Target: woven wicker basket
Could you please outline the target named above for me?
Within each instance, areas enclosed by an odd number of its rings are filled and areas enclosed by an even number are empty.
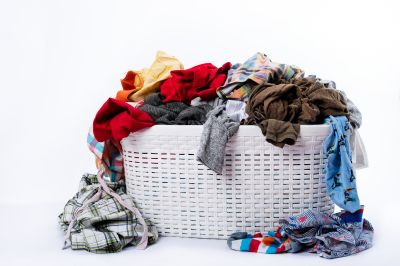
[[[195,159],[203,126],[166,126],[158,125],[129,135],[122,142],[127,189],[128,194],[132,196],[145,218],[149,218],[157,227],[161,235],[168,236],[226,239],[232,232],[241,231],[250,232],[272,230],[278,225],[278,220],[293,214],[297,214],[308,208],[329,213],[333,212],[334,206],[327,194],[323,175],[324,157],[322,150],[322,143],[328,132],[328,126],[322,125],[301,126],[300,136],[295,145],[280,149],[268,143],[257,126],[241,126],[235,136],[227,143],[223,175],[217,175]]]

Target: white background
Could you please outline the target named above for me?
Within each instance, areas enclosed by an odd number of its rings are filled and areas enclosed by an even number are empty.
[[[236,265],[273,263],[277,265],[302,264],[307,265],[332,264],[351,265],[399,265],[399,214],[400,176],[399,172],[400,72],[399,67],[400,27],[399,5],[392,1],[202,1],[0,1],[0,174],[1,182],[0,205],[0,264],[5,265],[55,265],[123,264],[160,265]],[[82,251],[61,250],[62,235],[56,219],[64,204],[76,191],[81,175],[85,172],[95,172],[94,159],[85,145],[87,131],[97,110],[108,97],[113,96],[120,87],[119,81],[128,69],[138,69],[151,65],[157,50],[163,50],[178,57],[187,68],[200,63],[211,62],[218,66],[227,61],[242,62],[258,51],[267,53],[274,61],[294,64],[319,77],[336,81],[338,88],[345,91],[361,110],[365,119],[361,131],[369,156],[370,168],[358,172],[358,185],[359,195],[365,207],[365,215],[373,224],[376,231],[374,248],[355,256],[329,261],[310,254],[292,255],[269,255],[234,252],[229,250],[224,241],[164,238],[144,252],[129,248],[115,255],[95,255]]]

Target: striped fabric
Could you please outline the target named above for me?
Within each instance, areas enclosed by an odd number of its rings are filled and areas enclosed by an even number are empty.
[[[231,249],[241,251],[255,252],[259,253],[274,254],[286,252],[291,250],[292,241],[288,238],[284,237],[280,235],[279,228],[276,232],[258,233],[253,235],[245,233],[247,235],[242,239],[237,239],[241,233],[236,233],[231,236],[231,241],[228,240],[228,244]]]
[[[284,64],[273,62],[264,54],[260,53],[256,53],[242,64],[236,64],[229,70],[227,78],[224,85],[217,90],[218,97],[225,99],[246,100],[249,96],[251,91],[254,86],[264,83],[273,83],[277,82],[281,79],[285,79],[288,80],[294,78],[299,79],[304,77],[304,72],[296,67]]]
[[[270,254],[274,254],[288,252],[293,253],[307,250],[318,254],[322,257],[330,259],[342,257],[354,254],[372,247],[373,231],[373,227],[368,221],[362,218],[363,208],[353,213],[346,211],[330,215],[309,210],[299,215],[291,216],[286,219],[280,221],[281,225],[275,232],[257,233],[253,235],[243,232],[233,233],[226,243],[231,249],[239,251],[254,252]]]

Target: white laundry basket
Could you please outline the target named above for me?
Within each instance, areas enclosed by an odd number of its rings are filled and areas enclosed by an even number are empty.
[[[329,213],[333,212],[334,206],[327,194],[323,175],[324,157],[321,144],[328,133],[328,125],[319,125],[301,126],[300,135],[295,145],[278,148],[268,143],[257,126],[240,126],[239,131],[227,143],[223,175],[217,175],[195,159],[203,126],[168,126],[158,125],[132,134],[122,140],[127,191],[134,199],[143,216],[151,220],[157,227],[161,235],[168,236],[225,239],[233,232],[242,231],[250,232],[272,230],[278,225],[278,220],[293,214],[297,214],[308,208]]]

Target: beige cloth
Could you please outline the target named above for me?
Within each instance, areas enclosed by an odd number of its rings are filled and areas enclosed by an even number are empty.
[[[156,91],[160,86],[163,81],[171,76],[170,72],[174,70],[180,70],[184,68],[181,62],[176,58],[162,51],[158,51],[155,60],[149,68],[144,68],[138,71],[132,71],[136,75],[134,81],[134,89],[126,91],[127,90],[122,90],[117,93],[117,99],[124,99],[130,101],[139,101],[143,100],[144,96]]]

